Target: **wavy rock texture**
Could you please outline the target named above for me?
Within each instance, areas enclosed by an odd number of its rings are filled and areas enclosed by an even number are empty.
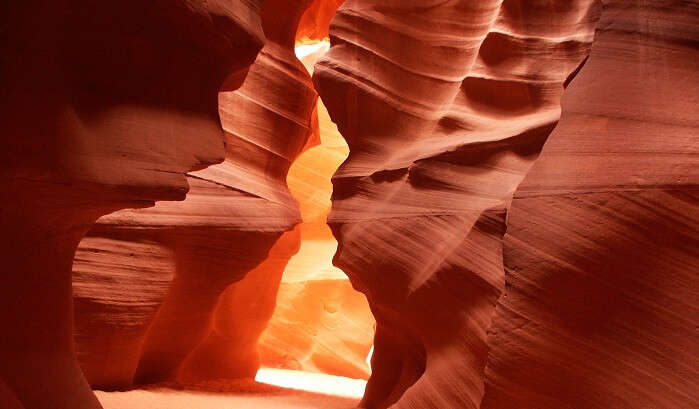
[[[331,120],[323,104],[318,102],[318,116],[320,144],[305,151],[292,165],[287,180],[290,190],[299,203],[303,220],[299,227],[301,238],[300,251],[292,257],[284,270],[277,297],[277,305],[268,327],[262,335],[259,346],[262,365],[266,367],[291,369],[323,373],[354,378],[368,378],[369,370],[366,359],[373,343],[374,321],[364,295],[354,290],[343,272],[330,263],[338,245],[325,221],[331,206],[332,175],[347,157],[349,150],[344,140]],[[297,47],[297,54],[310,72],[314,64],[328,50],[329,44],[324,41]]]
[[[107,231],[100,235],[99,228],[93,228],[89,235],[82,240],[73,262],[73,291],[75,315],[75,336],[78,358],[84,373],[93,388],[125,388],[131,385],[138,361],[141,342],[157,310],[164,300],[174,276],[175,266],[174,256],[171,249],[145,236],[139,240],[131,235],[124,237],[117,235],[109,236]]]
[[[283,234],[270,250],[269,255],[261,264],[251,271],[241,280],[228,286],[222,294],[214,312],[211,331],[201,344],[190,354],[182,366],[178,380],[187,383],[220,379],[254,378],[260,365],[260,355],[258,348],[260,336],[266,328],[275,310],[282,275],[291,257],[298,252],[300,243],[299,227]]]
[[[372,346],[374,331],[374,322],[365,297],[352,288],[348,279],[307,279],[299,282],[282,282],[277,296],[278,304],[273,317],[261,338],[259,347],[263,366],[316,372],[358,379],[368,379],[370,372],[366,360]]]
[[[299,24],[296,36],[297,41],[304,42],[311,40],[322,40],[329,37],[329,29],[330,23],[338,8],[346,0],[314,0],[310,7],[306,11],[303,15]]]
[[[283,232],[291,230],[300,220],[298,205],[286,186],[285,178],[291,163],[300,154],[316,131],[317,124],[312,121],[317,97],[305,68],[294,56],[294,36],[300,16],[308,5],[307,1],[280,1],[266,1],[262,9],[262,22],[267,41],[239,90],[233,90],[239,81],[238,74],[229,78],[219,96],[219,112],[226,136],[226,158],[222,164],[187,174],[191,190],[183,202],[159,203],[151,209],[121,211],[100,219],[94,235],[108,240],[114,234],[137,242],[144,237],[170,249],[174,256],[174,279],[157,313],[151,309],[127,317],[111,309],[118,316],[107,319],[104,310],[78,310],[78,321],[90,327],[78,329],[84,334],[108,334],[114,344],[131,345],[123,374],[132,373],[130,382],[149,383],[177,379],[200,380],[214,373],[224,377],[253,376],[257,356],[242,339],[227,346],[220,344],[220,331],[231,333],[231,316],[215,317],[215,312],[228,315],[232,301],[222,295],[228,286],[242,279],[252,270],[269,268],[271,277],[279,274],[296,246],[285,239],[277,259],[261,265]],[[251,322],[241,321],[236,331],[251,327],[251,339],[258,326],[266,324],[274,299],[256,291],[259,312],[250,304]],[[245,348],[237,352],[241,357],[237,368],[227,359],[225,348]],[[98,340],[83,336],[77,350],[93,351]],[[103,356],[80,354],[82,358],[99,360],[80,362],[85,366],[99,366]],[[192,358],[192,364],[182,365],[195,350],[198,357],[222,357],[210,361],[210,368],[199,358]],[[123,325],[113,325],[120,321],[130,321],[130,325],[139,328],[138,334],[125,331]],[[124,383],[124,379],[114,379],[109,384],[105,378],[99,383],[113,388]],[[260,282],[251,286],[252,291],[271,279],[259,272]],[[96,302],[110,309],[112,300],[102,298]],[[252,351],[255,355],[242,360],[243,355]],[[99,298],[100,293],[87,295]]]
[[[696,2],[637,2],[607,1],[589,60],[563,96],[563,117],[532,170],[516,192],[509,217],[504,253],[508,287],[498,306],[489,343],[492,349],[488,362],[484,408],[690,408],[699,406],[699,343],[696,330],[699,319],[699,284],[697,275],[699,211],[699,117],[697,113],[699,90],[699,9]]]
[[[587,57],[600,7],[596,1],[554,2],[518,1],[402,2],[357,1],[347,1],[340,9],[331,26],[331,51],[316,66],[314,82],[334,121],[350,146],[350,155],[334,177],[333,207],[328,220],[340,245],[334,262],[348,274],[354,287],[366,294],[377,322],[372,371],[362,408],[478,408],[483,395],[483,375],[487,354],[486,336],[497,300],[503,288],[502,239],[505,228],[505,212],[514,191],[530,167],[560,116],[559,102],[565,83]]]
[[[0,323],[3,329],[0,345],[0,401],[35,409],[100,408],[80,369],[74,353],[71,282],[72,260],[79,241],[98,217],[121,208],[151,206],[155,200],[182,199],[188,188],[185,173],[223,160],[223,137],[217,112],[216,95],[225,78],[234,73],[240,83],[263,43],[257,0],[244,2],[180,0],[166,2],[65,0],[52,2],[30,0],[5,3],[0,18],[0,86],[3,90],[0,99],[0,173],[4,182],[0,202],[0,221],[4,239],[0,249],[4,269],[0,275]]]

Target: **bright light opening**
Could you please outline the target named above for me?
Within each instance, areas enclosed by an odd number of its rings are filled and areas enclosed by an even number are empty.
[[[365,380],[301,371],[266,368],[262,368],[258,371],[255,381],[271,385],[323,394],[328,395],[352,398],[362,398],[367,383]]]
[[[287,181],[290,190],[299,203],[303,220],[300,226],[301,238],[300,250],[289,262],[285,268],[277,297],[277,308],[259,342],[262,369],[257,372],[256,381],[277,386],[351,398],[361,398],[370,372],[370,359],[375,328],[375,321],[364,296],[352,288],[346,275],[331,263],[338,245],[325,221],[331,206],[332,175],[349,154],[349,148],[319,98],[317,107],[319,134],[315,137],[318,143],[299,156],[290,168]],[[313,43],[298,44],[295,50],[297,57],[311,74],[316,61],[328,51],[330,43],[326,40]]]

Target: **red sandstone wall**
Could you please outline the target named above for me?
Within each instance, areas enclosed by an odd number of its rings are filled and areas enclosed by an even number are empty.
[[[698,406],[697,282],[697,151],[697,8],[695,2],[606,1],[589,62],[575,75],[588,53],[600,9],[593,0],[543,2],[522,0],[452,2],[348,0],[331,28],[332,51],[318,66],[315,82],[352,152],[336,175],[330,222],[340,245],[335,260],[367,297],[377,321],[373,370],[362,408],[681,408]],[[1,46],[0,96],[0,167],[5,185],[0,201],[4,270],[0,278],[0,408],[99,408],[78,363],[94,386],[120,387],[139,382],[249,376],[257,365],[255,343],[270,314],[281,272],[298,244],[298,209],[284,182],[289,166],[313,135],[314,92],[302,65],[293,57],[293,39],[326,37],[313,21],[327,21],[339,2],[315,3],[300,17],[308,2],[268,1],[261,13],[269,41],[245,78],[262,42],[259,3],[185,0],[150,4],[128,0],[117,4],[65,1],[12,3],[0,17]],[[118,209],[152,206],[156,200],[181,199],[191,186],[187,200],[105,216],[78,245],[97,217]],[[564,86],[571,84],[563,97],[563,117],[534,166],[541,148],[558,121]],[[223,159],[219,115],[226,131],[225,163],[202,170]],[[73,332],[71,269],[76,312]],[[333,362],[316,362],[330,372]]]
[[[314,82],[350,147],[350,156],[334,177],[335,188],[330,222],[340,245],[336,261],[367,296],[378,322],[373,370],[362,408],[675,408],[696,406],[698,345],[693,334],[697,314],[696,267],[696,155],[697,55],[696,4],[688,3],[606,1],[590,60],[576,78],[576,68],[586,56],[600,8],[593,2],[411,3],[373,4],[367,1],[347,1],[331,27],[332,50],[317,67]],[[564,116],[531,174],[519,185],[557,121],[562,89],[573,80],[563,102]],[[502,287],[502,236],[507,227],[503,254],[506,280]]]
[[[101,218],[90,234],[104,241],[103,255],[115,239],[137,242],[144,240],[152,241],[172,252],[174,278],[165,291],[159,287],[161,305],[138,314],[113,308],[114,299],[99,292],[84,291],[76,293],[78,306],[88,302],[98,307],[75,310],[79,335],[77,347],[82,366],[91,368],[89,380],[93,385],[111,388],[138,383],[150,383],[169,380],[199,380],[214,376],[228,378],[253,377],[257,368],[256,340],[269,317],[275,296],[263,296],[256,288],[269,283],[272,292],[284,266],[297,247],[298,237],[288,236],[277,245],[282,247],[268,259],[269,252],[279,237],[300,221],[298,203],[291,195],[285,181],[289,166],[307,145],[309,138],[317,133],[317,123],[312,121],[317,97],[305,67],[294,55],[294,36],[299,19],[309,2],[267,1],[262,8],[262,23],[267,40],[241,87],[237,89],[238,75],[230,76],[219,95],[219,112],[226,135],[226,158],[222,164],[187,174],[191,189],[185,201],[158,204],[152,209],[126,210]],[[120,374],[114,374],[114,365],[102,365],[118,357],[100,346],[105,337],[115,344],[131,346],[123,355]],[[251,294],[224,292],[231,284],[241,280],[252,270],[257,281],[247,285]],[[245,306],[233,317],[225,306],[237,302],[247,303],[254,299],[262,305]],[[104,259],[87,260],[79,259],[75,270],[99,268],[93,263],[106,263]],[[225,334],[235,331],[246,332],[247,342]],[[134,274],[133,268],[126,263],[115,275]],[[224,359],[226,349],[237,355],[238,363]],[[125,331],[125,325],[136,327],[138,331]],[[99,282],[86,285],[100,287]]]
[[[0,277],[0,323],[4,332],[0,340],[0,400],[18,402],[27,409],[100,408],[77,363],[73,345],[73,316],[71,286],[72,259],[79,241],[98,217],[118,209],[152,206],[155,200],[183,199],[189,187],[184,174],[223,160],[223,137],[218,116],[216,94],[225,78],[235,73],[240,83],[263,43],[258,1],[237,2],[188,0],[95,2],[82,0],[6,2],[0,15],[0,89],[0,165],[4,186],[0,197],[1,253],[4,268]]]
[[[313,81],[350,148],[350,155],[334,176],[333,208],[328,220],[340,245],[334,262],[348,274],[355,288],[365,293],[378,323],[371,375],[362,408],[479,408],[484,391],[483,376],[488,351],[487,333],[497,300],[503,288],[502,247],[506,211],[514,191],[530,167],[560,116],[559,102],[566,81],[587,56],[599,10],[598,2],[389,2],[349,0],[341,7],[331,27],[331,50],[317,65]]]
[[[699,62],[697,50],[699,35],[697,4],[689,2],[642,2],[606,1],[589,60],[563,96],[563,116],[535,165],[518,189],[510,211],[504,246],[506,291],[500,299],[489,342],[491,347],[486,374],[486,393],[482,408],[565,408],[689,408],[699,406],[699,342],[696,332],[699,315],[699,295],[697,281],[698,236],[699,128]]]
[[[314,0],[311,5],[304,13],[299,24],[296,34],[296,40],[302,42],[310,40],[322,40],[329,37],[329,29],[330,23],[336,12],[339,6],[343,4],[345,0]]]

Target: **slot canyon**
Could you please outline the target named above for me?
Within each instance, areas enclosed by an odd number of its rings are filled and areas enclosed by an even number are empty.
[[[0,409],[699,409],[699,0],[642,0],[9,0],[0,7],[0,167],[4,183],[0,205],[2,231],[0,288]]]

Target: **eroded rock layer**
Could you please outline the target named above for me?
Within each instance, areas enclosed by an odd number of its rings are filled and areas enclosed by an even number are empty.
[[[240,83],[263,43],[258,1],[234,2],[219,0],[199,0],[94,2],[83,0],[44,1],[29,0],[20,2],[4,2],[0,16],[0,124],[0,172],[3,182],[0,198],[0,222],[4,239],[0,248],[3,266],[0,276],[0,402],[29,409],[94,409],[100,407],[81,371],[74,352],[71,278],[72,260],[79,241],[98,217],[119,209],[148,207],[158,200],[182,199],[189,188],[184,173],[223,161],[223,136],[218,116],[216,95],[225,78],[234,75]],[[99,288],[106,297],[114,297],[114,308],[122,304],[121,294],[113,288]],[[118,259],[124,259],[123,248],[111,245],[107,248]],[[150,301],[142,298],[135,314],[143,313]],[[89,267],[83,277],[101,278]]]
[[[483,394],[483,375],[487,354],[486,332],[504,283],[501,239],[505,229],[505,213],[514,191],[533,162],[560,115],[559,101],[565,84],[587,56],[600,6],[593,0],[567,2],[508,1],[450,2],[349,0],[339,10],[330,29],[331,50],[316,66],[314,81],[332,117],[350,146],[350,155],[334,176],[333,207],[328,220],[340,245],[334,261],[348,274],[355,288],[366,294],[377,322],[372,373],[362,405],[367,408],[478,408]]]
[[[346,0],[314,0],[310,7],[306,11],[301,18],[296,35],[296,39],[302,42],[312,40],[322,40],[328,38],[329,34],[329,29],[330,23],[335,14],[337,9]]]
[[[282,282],[279,287],[277,308],[271,321],[260,339],[259,347],[263,365],[268,367],[292,369],[335,375],[358,379],[366,379],[369,375],[369,369],[366,361],[372,346],[374,331],[374,321],[364,296],[353,289],[348,279],[308,279],[295,282]]]
[[[213,368],[208,368],[200,361],[195,365],[183,365],[188,356],[204,342],[214,348],[215,343],[207,341],[230,317],[214,318],[220,297],[229,285],[242,279],[268,257],[269,251],[280,236],[300,221],[298,206],[285,184],[285,177],[291,163],[305,147],[318,126],[312,120],[317,96],[305,68],[294,56],[294,36],[299,19],[309,1],[266,1],[262,10],[262,22],[267,41],[240,88],[236,90],[242,78],[236,73],[228,78],[219,95],[219,112],[226,138],[226,160],[219,165],[186,174],[191,190],[183,202],[161,202],[151,209],[121,211],[101,218],[91,235],[102,239],[105,246],[114,246],[113,237],[138,242],[144,238],[172,250],[174,265],[174,278],[160,307],[140,314],[125,314],[113,308],[113,300],[98,293],[78,295],[118,315],[108,320],[104,310],[77,310],[77,321],[81,324],[78,351],[93,351],[99,338],[109,336],[132,344],[129,360],[123,360],[123,374],[134,373],[130,382],[147,383],[183,378],[198,379],[210,373],[221,372],[218,361],[212,361]],[[227,378],[250,372],[250,362],[256,362],[256,352],[247,346],[241,353],[239,368],[230,368]],[[105,358],[81,353],[82,364],[92,368],[100,365],[90,360]],[[124,384],[124,379],[100,379],[100,385],[114,387]],[[128,321],[130,326],[140,328],[139,334],[126,332],[123,325],[113,325],[120,321]],[[254,352],[254,356],[242,360],[244,352]],[[208,351],[198,351],[199,356],[214,356]],[[275,299],[264,298],[270,309]],[[260,314],[261,325],[269,319]],[[76,272],[84,267],[76,264]],[[229,312],[222,306],[221,313]]]
[[[142,340],[157,310],[164,300],[174,276],[175,266],[174,256],[171,249],[145,236],[139,240],[131,234],[125,237],[101,235],[95,229],[83,239],[76,253],[73,264],[73,292],[76,323],[74,336],[77,347],[78,360],[86,377],[94,388],[124,388],[131,385],[140,354]]]
[[[299,250],[300,236],[298,228],[283,234],[270,250],[269,255],[262,263],[251,271],[241,280],[229,285],[221,295],[215,310],[210,333],[203,341],[187,358],[178,377],[180,382],[194,382],[221,379],[244,378],[253,379],[261,363],[258,347],[260,336],[266,328],[275,310],[282,275],[289,260]]]
[[[368,378],[370,369],[365,361],[373,343],[374,321],[364,295],[354,290],[343,272],[331,264],[338,245],[325,221],[331,206],[332,175],[347,157],[349,150],[321,101],[318,102],[318,117],[320,144],[305,151],[291,166],[287,180],[290,190],[299,203],[303,221],[298,227],[301,239],[299,252],[293,256],[285,268],[277,297],[277,306],[267,328],[260,338],[260,354],[262,366],[322,373],[353,378]],[[329,43],[323,42],[297,46],[297,54],[310,72],[315,63],[327,50]]]
[[[689,408],[699,406],[699,340],[696,333],[699,320],[699,285],[696,262],[699,257],[699,117],[697,109],[699,102],[699,9],[696,2],[642,2],[606,1],[589,60],[563,96],[563,116],[537,162],[516,193],[509,216],[504,254],[507,282],[505,294],[500,298],[489,342],[491,350],[486,373],[486,393],[482,407],[490,409],[579,408]]]

